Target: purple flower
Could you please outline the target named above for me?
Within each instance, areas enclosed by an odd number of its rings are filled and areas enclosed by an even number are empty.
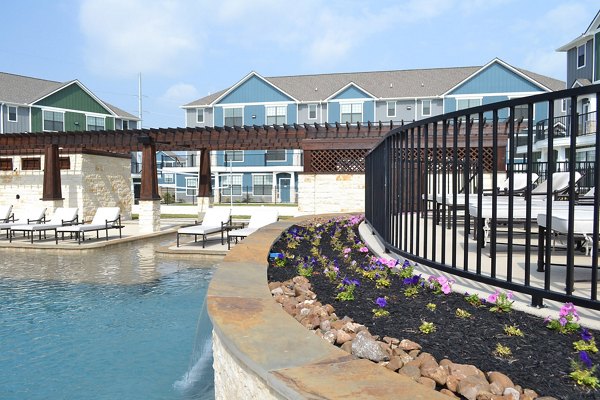
[[[588,329],[584,328],[582,328],[581,333],[581,338],[585,341],[589,341],[593,339],[593,335],[590,333]]]
[[[387,302],[385,298],[383,297],[378,297],[375,302],[378,306],[382,308],[387,306]]]
[[[559,320],[560,325],[564,327],[568,322],[568,320],[564,317],[560,317]]]
[[[581,361],[587,368],[591,368],[592,366],[592,361],[589,356],[587,352],[582,350],[583,351],[579,351],[579,357]]]
[[[415,275],[407,279],[406,277],[403,281],[403,283],[406,285],[414,285],[418,284],[420,279],[420,275]]]
[[[544,320],[544,323],[547,324],[551,322],[552,320],[551,316],[547,316]]]

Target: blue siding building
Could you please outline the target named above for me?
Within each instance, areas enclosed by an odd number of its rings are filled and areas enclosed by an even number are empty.
[[[183,105],[187,127],[224,126],[236,126],[301,124],[391,122],[401,124],[451,111],[565,88],[565,82],[515,67],[499,59],[494,59],[485,66],[310,75],[273,77],[264,77],[255,72],[251,72],[229,88]],[[247,151],[213,152],[211,156],[215,201],[241,201],[295,202],[298,174],[303,171],[301,151],[294,149],[275,151]],[[535,109],[534,120],[547,118],[547,110]],[[523,116],[524,110],[514,110],[518,117]]]

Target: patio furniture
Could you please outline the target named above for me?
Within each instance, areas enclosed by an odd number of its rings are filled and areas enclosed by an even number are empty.
[[[223,207],[212,207],[207,210],[201,223],[194,225],[181,228],[177,231],[177,247],[180,247],[180,235],[194,235],[194,242],[197,242],[198,236],[202,236],[202,248],[205,248],[206,236],[209,234],[221,232],[221,244],[224,245],[224,233],[231,221],[231,209]]]
[[[552,174],[552,187],[550,191],[554,198],[556,198],[561,195],[563,195],[568,191],[569,187],[570,176],[570,172],[556,172]],[[548,188],[548,179],[542,182],[531,191],[531,196],[547,196],[549,191]],[[578,172],[576,170],[574,174],[575,178],[573,185],[577,185],[578,181],[582,178],[582,175]]]
[[[12,243],[13,233],[21,231],[30,235],[32,244],[35,232],[38,232],[39,240],[41,240],[41,233],[50,230],[54,230],[56,235],[56,228],[67,225],[77,224],[78,216],[78,208],[66,208],[59,207],[55,211],[51,220],[46,223],[39,223],[11,226],[9,234],[9,239]]]
[[[261,228],[272,223],[277,222],[278,218],[278,213],[277,209],[266,207],[261,207],[252,212],[248,226],[244,228],[231,230],[227,232],[227,237],[228,249],[230,249],[231,240],[234,239],[237,244],[238,239],[243,239]]]
[[[14,214],[12,214],[9,221],[4,222],[0,223],[0,230],[6,230],[6,238],[9,238],[9,233],[11,228],[17,225],[29,224],[36,223],[41,223],[44,221],[46,208],[44,207],[34,207],[29,209],[24,218],[15,219]]]
[[[74,235],[77,240],[78,244],[85,240],[85,232],[97,232],[97,239],[99,239],[99,231],[105,231],[105,237],[108,242],[108,233],[109,229],[119,229],[119,238],[122,238],[122,229],[120,213],[120,207],[99,207],[96,211],[92,221],[88,224],[83,223],[81,224],[61,226],[56,228],[55,240],[58,245],[58,234],[61,233],[61,239],[64,240],[64,234],[67,233]]]

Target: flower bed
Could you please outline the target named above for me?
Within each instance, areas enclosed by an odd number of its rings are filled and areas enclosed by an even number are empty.
[[[356,217],[317,222],[304,226],[292,226],[272,247],[272,261],[268,271],[269,282],[284,282],[298,275],[306,277],[310,282],[310,291],[315,292],[319,303],[332,305],[336,312],[324,318],[330,320],[350,316],[354,321],[367,327],[370,334],[397,343],[404,339],[418,343],[424,352],[429,353],[442,365],[444,358],[454,363],[475,365],[482,371],[498,371],[510,377],[521,389],[528,388],[539,394],[564,399],[589,399],[600,398],[594,387],[598,385],[595,369],[599,359],[594,341],[595,332],[581,329],[577,324],[576,308],[566,304],[560,315],[553,316],[545,321],[532,315],[512,310],[511,294],[497,291],[484,300],[472,295],[452,292],[452,281],[444,276],[428,277],[416,275],[410,265],[398,265],[393,261],[375,258],[360,239],[357,229],[362,217]],[[322,323],[317,323],[317,333],[323,335]],[[442,385],[437,381],[437,389],[443,389]],[[302,315],[295,317],[302,322]],[[391,343],[388,351],[393,351]]]

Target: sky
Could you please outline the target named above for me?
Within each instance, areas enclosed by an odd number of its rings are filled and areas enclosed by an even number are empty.
[[[566,80],[566,55],[555,50],[584,33],[600,8],[597,0],[332,0],[21,0],[2,3],[0,71],[15,74],[62,82],[77,79],[100,98],[137,116],[139,107],[139,79],[141,75],[143,128],[185,127],[183,105],[233,85],[253,71],[265,77],[312,74],[472,66],[482,66],[497,57],[514,66],[562,80]]]

